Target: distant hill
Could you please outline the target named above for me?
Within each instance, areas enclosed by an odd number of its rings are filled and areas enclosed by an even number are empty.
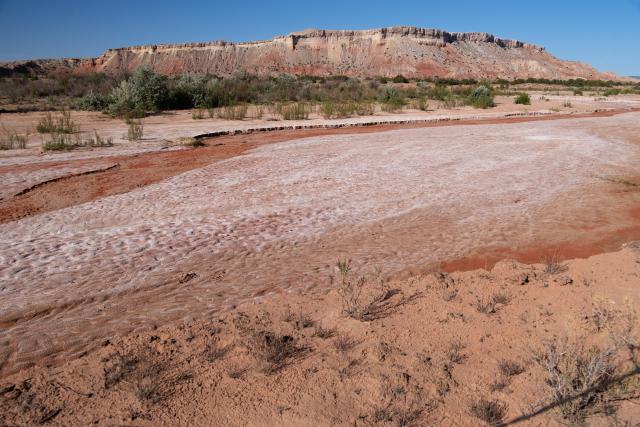
[[[111,73],[129,72],[144,64],[159,73],[167,75],[186,73],[207,73],[224,76],[239,72],[263,75],[286,73],[305,75],[342,75],[364,77],[403,75],[407,77],[488,78],[527,78],[568,79],[573,78],[596,79],[621,79],[613,74],[600,72],[587,64],[559,59],[546,52],[544,48],[521,41],[502,39],[486,33],[452,33],[440,30],[411,27],[393,27],[369,30],[349,31],[309,30],[276,37],[271,40],[239,43],[217,42],[141,46],[110,49],[98,58],[75,60],[23,61],[19,63],[0,64],[0,76],[18,73],[45,73],[51,70],[81,72],[93,71]]]

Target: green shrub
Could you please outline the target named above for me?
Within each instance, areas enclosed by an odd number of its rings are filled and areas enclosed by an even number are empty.
[[[398,75],[393,78],[393,83],[409,83],[409,80],[405,77],[402,75]]]
[[[515,99],[515,104],[528,105],[532,104],[531,103],[530,96],[526,93],[520,93]]]
[[[451,97],[451,93],[449,89],[443,85],[437,84],[433,87],[427,91],[427,98],[434,100],[445,101]]]
[[[81,145],[81,140],[79,134],[71,134],[56,132],[50,133],[50,139],[42,143],[42,148],[44,152],[53,151],[69,151],[75,149]]]
[[[397,111],[403,107],[406,103],[404,95],[397,89],[392,87],[384,86],[378,95],[378,99],[381,104],[381,109],[386,112],[393,112]]]
[[[79,110],[92,111],[100,111],[104,110],[108,107],[110,100],[109,96],[95,93],[92,91],[82,97],[75,102],[75,108]]]
[[[490,88],[484,85],[480,85],[475,88],[467,99],[467,104],[475,107],[484,109],[495,106],[492,92]]]
[[[606,97],[614,95],[618,95],[622,92],[618,89],[606,89],[602,95]]]
[[[136,69],[136,70],[130,79],[123,81],[111,93],[111,101],[109,105],[109,111],[115,115],[124,115],[133,111],[147,113],[160,111],[165,105],[168,93],[165,78],[156,74],[147,67],[143,66]]]

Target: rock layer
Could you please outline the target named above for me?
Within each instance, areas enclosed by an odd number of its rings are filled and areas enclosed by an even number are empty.
[[[145,65],[157,72],[167,75],[186,73],[208,73],[224,76],[239,72],[262,75],[289,73],[303,75],[342,75],[364,77],[404,75],[408,77],[493,78],[513,79],[530,77],[556,79],[582,78],[587,79],[616,79],[616,75],[599,72],[591,66],[578,62],[560,60],[547,52],[541,47],[515,40],[502,39],[486,33],[452,33],[440,30],[411,27],[393,27],[370,30],[348,31],[307,30],[273,38],[267,41],[235,43],[221,41],[202,43],[150,45],[110,49],[99,57],[78,62],[75,66],[75,71],[95,71],[113,74],[133,71],[137,66]]]

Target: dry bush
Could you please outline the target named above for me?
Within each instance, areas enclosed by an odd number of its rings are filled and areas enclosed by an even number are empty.
[[[200,120],[204,119],[204,113],[202,109],[197,109],[193,111],[192,112],[192,119],[195,120]]]
[[[310,108],[306,103],[299,103],[283,104],[277,104],[275,108],[276,113],[281,116],[283,120],[304,120],[308,119],[310,112]]]
[[[9,130],[3,127],[0,130],[0,150],[21,149],[25,149],[27,141],[29,136],[29,132],[25,130],[24,134],[18,132],[14,130]]]
[[[491,400],[481,398],[471,404],[470,411],[472,415],[492,426],[501,424],[507,412],[507,404],[495,399]]]
[[[492,314],[497,312],[499,307],[508,304],[510,300],[510,296],[501,292],[497,292],[487,297],[477,298],[475,306],[478,312],[485,314]]]
[[[296,344],[294,337],[286,335],[280,335],[272,332],[265,331],[261,332],[256,332],[250,337],[250,341],[247,346],[256,358],[258,360],[264,364],[263,369],[265,373],[272,374],[282,369],[294,360],[303,356],[310,350],[307,346],[300,346]]]
[[[516,361],[510,360],[501,360],[498,364],[499,371],[502,376],[506,377],[510,377],[518,375],[525,371],[524,367]]]
[[[123,354],[115,353],[107,363],[104,369],[104,386],[106,390],[118,387],[134,393],[141,402],[147,404],[157,404],[169,398],[174,392],[177,385],[189,379],[190,375],[184,372],[176,371],[163,360],[161,354],[150,348],[146,347],[138,350],[134,353]]]
[[[463,352],[465,346],[460,339],[454,339],[449,345],[446,352],[446,357],[449,362],[457,364],[462,364],[466,358],[466,356]]]
[[[79,133],[73,134],[60,133],[56,132],[51,133],[49,139],[43,142],[41,146],[44,152],[53,151],[69,151],[78,148],[84,148],[88,147],[95,148],[113,146],[113,138],[104,138],[94,131],[94,135],[84,139],[82,137]]]
[[[615,349],[611,347],[586,346],[581,339],[571,343],[566,337],[547,343],[545,347],[536,357],[537,362],[543,367],[547,375],[547,383],[549,387],[552,401],[558,404],[559,411],[563,417],[571,422],[579,422],[588,415],[600,411],[606,404],[606,398],[605,393],[616,370],[614,363]]]
[[[248,105],[236,105],[234,106],[227,106],[217,109],[216,112],[217,117],[222,119],[229,120],[243,120],[247,117],[248,109]]]
[[[558,253],[554,252],[553,254],[549,254],[543,258],[544,270],[545,274],[553,275],[565,272],[568,270],[568,266],[560,261]]]
[[[638,322],[637,313],[630,299],[626,298],[621,307],[617,309],[612,303],[602,299],[595,299],[596,326],[603,330],[608,331],[606,335],[594,335],[593,332],[571,339],[563,337],[547,342],[542,350],[537,351],[536,360],[546,372],[552,403],[556,404],[561,415],[570,422],[579,423],[592,414],[603,412],[611,413],[619,401],[640,398],[640,381],[637,377],[640,364],[639,355]]]
[[[315,329],[313,336],[325,339],[331,338],[337,334],[337,330],[334,328],[325,328],[321,326],[323,325],[317,325]]]
[[[353,349],[357,345],[357,341],[351,337],[347,335],[340,335],[335,339],[334,343],[334,347],[341,353],[345,353]]]
[[[128,123],[128,127],[127,134],[125,138],[130,141],[137,141],[143,138],[144,130],[144,126],[141,120],[130,120]]]

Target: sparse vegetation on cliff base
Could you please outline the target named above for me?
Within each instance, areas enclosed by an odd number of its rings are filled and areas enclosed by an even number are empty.
[[[403,76],[359,79],[345,76],[322,77],[285,75],[267,76],[236,75],[224,78],[212,75],[185,75],[166,77],[141,67],[131,75],[110,76],[99,74],[75,75],[52,75],[44,77],[0,77],[0,105],[4,111],[46,110],[72,108],[81,110],[102,111],[115,115],[138,118],[160,110],[207,109],[246,104],[263,105],[302,102],[309,104],[335,103],[335,110],[328,115],[348,116],[362,113],[349,107],[379,101],[386,111],[394,111],[407,104],[415,104],[419,99],[441,101],[453,106],[465,103],[475,87],[483,85],[505,91],[536,85],[555,90],[568,89],[581,93],[588,90],[605,96],[630,93],[640,93],[640,85],[636,83],[577,79],[567,80],[530,79],[482,81],[471,79],[436,78],[432,79],[409,79]],[[393,89],[394,96],[389,98],[389,89]]]

